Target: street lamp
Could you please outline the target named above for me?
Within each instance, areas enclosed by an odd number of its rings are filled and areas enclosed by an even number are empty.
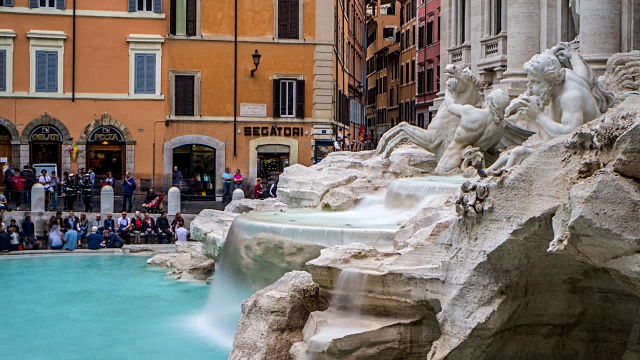
[[[258,51],[257,48],[252,56],[253,62],[255,66],[255,68],[251,70],[251,77],[254,77],[254,74],[255,72],[258,68],[260,62],[261,54],[260,55]]]

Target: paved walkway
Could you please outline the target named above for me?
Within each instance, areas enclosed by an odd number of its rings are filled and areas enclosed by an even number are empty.
[[[161,244],[149,245],[143,244],[141,245],[124,245],[122,249],[114,248],[105,248],[96,250],[84,249],[78,249],[74,251],[52,250],[48,249],[40,250],[29,250],[6,252],[0,252],[0,258],[5,257],[28,256],[57,255],[135,255],[148,256],[152,254],[163,253],[176,253],[176,248],[175,244]]]

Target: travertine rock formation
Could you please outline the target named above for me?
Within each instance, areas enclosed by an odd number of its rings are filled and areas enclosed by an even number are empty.
[[[201,210],[199,215],[190,223],[190,229],[191,239],[202,242],[204,246],[204,254],[211,257],[217,257],[219,253],[219,249],[225,241],[228,230],[238,213],[228,212],[209,209]]]
[[[425,228],[420,225],[396,244],[397,250],[384,251],[361,245],[352,245],[325,249],[319,258],[308,263],[309,270],[320,287],[321,298],[329,298],[335,289],[338,276],[343,269],[357,270],[368,274],[359,321],[374,317],[380,324],[395,318],[420,318],[426,329],[406,349],[416,350],[403,358],[438,360],[499,359],[640,359],[640,179],[638,172],[640,168],[640,96],[630,96],[620,105],[594,121],[544,144],[521,164],[497,177],[473,180],[475,185],[486,187],[493,203],[492,211],[483,211],[481,216],[460,216],[454,219],[443,219]],[[355,335],[334,336],[316,354],[310,346],[313,338],[305,334],[304,341],[293,346],[291,352],[300,358],[314,354],[319,358],[370,359],[367,350],[378,345],[375,330],[364,328]],[[315,329],[313,335],[324,339],[321,327],[308,325]],[[325,311],[324,318],[331,323],[332,315]],[[314,325],[323,316],[314,316]]]
[[[346,209],[351,207],[365,195],[385,187],[394,179],[419,175],[428,173],[434,169],[436,165],[434,155],[414,145],[400,146],[387,160],[375,155],[373,151],[353,152],[333,152],[323,161],[310,167],[295,165],[288,167],[280,177],[278,188],[278,199],[292,208],[321,206],[325,208],[336,209]]]
[[[227,212],[240,214],[252,211],[267,211],[283,209],[287,208],[287,205],[273,198],[263,199],[265,200],[255,199],[249,199],[233,200],[225,207],[224,211]]]
[[[215,261],[202,254],[203,248],[202,243],[192,242],[184,244],[176,243],[176,253],[171,253],[159,254],[147,260],[148,265],[164,266],[172,269],[168,274],[181,281],[205,281],[210,277],[214,270],[215,266]]]
[[[320,309],[319,292],[318,285],[314,283],[309,273],[298,271],[293,271],[286,274],[273,284],[257,292],[242,304],[242,313],[234,343],[234,347],[229,359],[234,360],[269,360],[274,359],[283,360],[292,359],[289,350],[294,343],[302,340],[302,330],[311,312]]]

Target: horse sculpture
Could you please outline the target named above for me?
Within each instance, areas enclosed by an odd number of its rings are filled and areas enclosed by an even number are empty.
[[[394,149],[402,142],[407,140],[435,154],[437,161],[441,158],[447,147],[452,140],[455,132],[460,123],[460,118],[452,114],[444,103],[439,108],[437,113],[427,130],[404,122],[387,131],[382,137],[376,150],[377,154],[382,155],[385,159],[389,157]],[[443,72],[449,77],[446,83],[445,97],[452,97],[457,105],[478,105],[481,100],[481,82],[469,68],[462,68],[455,65],[448,65]]]

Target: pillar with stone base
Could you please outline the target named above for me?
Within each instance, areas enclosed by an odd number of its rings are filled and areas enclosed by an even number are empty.
[[[510,0],[508,6],[507,27],[508,31],[507,46],[507,69],[501,82],[507,85],[506,89],[511,97],[515,97],[524,92],[528,82],[526,73],[523,69],[524,63],[528,61],[535,55],[540,53],[540,0]]]
[[[175,187],[170,188],[168,192],[168,215],[172,216],[179,212],[180,212],[181,204],[181,195],[180,191],[177,187],[173,186]]]
[[[108,185],[102,187],[101,192],[101,213],[105,214],[109,214],[114,212],[114,191],[112,187]]]
[[[606,69],[606,64],[609,57],[616,53],[621,52],[622,38],[622,0],[580,0],[580,31],[579,35],[580,45],[580,52],[584,59],[592,68],[598,77],[602,75]]]
[[[31,192],[31,212],[45,212],[45,190],[42,184],[37,183],[32,186]]]

